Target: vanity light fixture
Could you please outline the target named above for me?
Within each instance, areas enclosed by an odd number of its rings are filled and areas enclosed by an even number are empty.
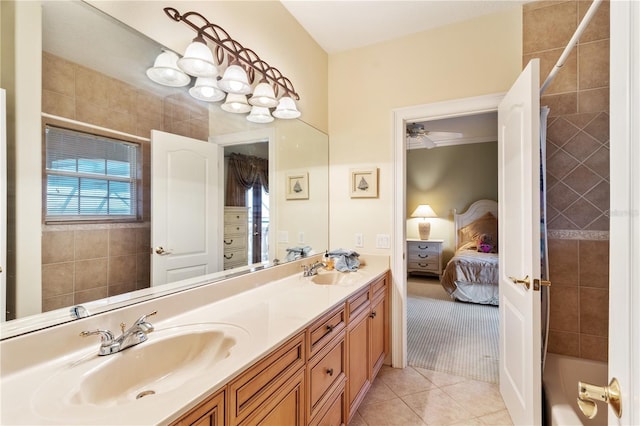
[[[177,62],[179,58],[177,54],[168,50],[163,50],[156,58],[153,66],[146,71],[147,76],[153,81],[159,84],[172,87],[182,87],[188,85],[192,79],[178,67]]]
[[[184,56],[177,61],[178,67],[188,74],[195,77],[207,77],[211,78],[218,75],[218,71],[216,66],[213,61],[213,55],[201,35],[198,35],[186,49]]]
[[[279,103],[275,96],[274,90],[272,86],[263,78],[258,84],[255,88],[253,92],[253,96],[249,99],[249,103],[254,106],[269,108],[276,107]]]
[[[193,97],[202,101],[209,102],[216,102],[225,99],[225,93],[219,89],[216,78],[198,77],[194,86],[189,89],[189,94]]]
[[[181,14],[174,8],[168,7],[163,10],[173,21],[185,23],[198,34],[186,50],[183,58],[177,60],[176,70],[198,78],[194,87],[188,91],[194,98],[210,102],[214,102],[224,99],[219,91],[227,93],[226,100],[220,107],[227,112],[240,113],[253,112],[246,118],[250,121],[261,123],[273,121],[273,117],[284,119],[292,119],[301,116],[295,102],[300,99],[289,79],[278,70],[261,59],[253,50],[246,48],[230,37],[226,31],[219,26],[210,22],[201,14],[192,11]],[[218,73],[218,67],[225,62],[229,64],[221,77],[214,78]],[[248,102],[246,96],[252,93],[252,85],[257,79],[258,82]],[[154,81],[160,84],[171,85],[150,77]],[[207,43],[215,44],[213,50],[209,49]],[[272,116],[270,108],[276,108]]]
[[[274,119],[270,112],[268,108],[264,107],[257,106],[253,106],[250,113],[247,117],[248,121],[256,123],[268,123],[274,121]]]
[[[232,113],[246,113],[251,110],[251,106],[248,104],[246,96],[242,94],[227,93],[225,102],[220,106],[224,111]]]

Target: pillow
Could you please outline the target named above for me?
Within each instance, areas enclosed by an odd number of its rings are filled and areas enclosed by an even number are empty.
[[[492,239],[497,248],[498,234],[498,223],[496,218],[489,212],[459,230],[462,242],[465,243],[469,242],[477,248],[477,242],[482,234],[488,234]]]

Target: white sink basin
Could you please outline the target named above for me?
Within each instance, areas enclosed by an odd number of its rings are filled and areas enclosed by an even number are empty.
[[[190,381],[195,380],[216,368],[217,364],[232,356],[232,348],[241,340],[249,336],[244,329],[228,324],[205,323],[173,327],[151,332],[147,341],[114,354],[100,357],[96,355],[79,361],[51,379],[40,389],[43,400],[35,399],[33,404],[44,409],[51,408],[50,403],[56,400],[52,395],[60,395],[62,406],[99,407],[115,407],[153,398],[154,396],[175,390]]]
[[[312,282],[319,285],[327,285],[348,284],[350,280],[350,273],[346,273],[337,271],[327,271],[325,272],[321,272],[311,278]]]

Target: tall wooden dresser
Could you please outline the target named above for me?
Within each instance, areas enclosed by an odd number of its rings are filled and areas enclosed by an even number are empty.
[[[241,266],[248,265],[248,207],[237,207],[225,206],[224,209],[224,259],[223,266],[225,270]]]

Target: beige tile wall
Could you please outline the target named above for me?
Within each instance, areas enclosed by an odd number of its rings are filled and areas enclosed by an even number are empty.
[[[150,242],[149,228],[150,214],[150,143],[142,142],[142,175],[143,189],[139,194],[142,205],[142,224],[43,226],[42,251],[43,290],[42,294],[43,312],[122,293],[150,286],[149,252]],[[62,117],[142,137],[149,139],[151,128],[202,140],[208,140],[208,106],[182,93],[165,97],[140,89],[43,51],[43,112]]]
[[[43,312],[148,287],[150,283],[150,251],[149,247],[150,235],[149,223],[113,226],[109,225],[63,225],[49,226],[43,233],[42,242],[43,298]]]
[[[547,197],[551,294],[549,351],[585,358],[605,361],[607,357],[608,312],[609,148],[609,2],[604,1],[556,78],[541,98],[541,104],[550,106],[547,135]],[[523,66],[534,56],[541,59],[541,79],[544,80],[556,62],[592,1],[573,1],[539,1],[525,4],[523,8]]]

